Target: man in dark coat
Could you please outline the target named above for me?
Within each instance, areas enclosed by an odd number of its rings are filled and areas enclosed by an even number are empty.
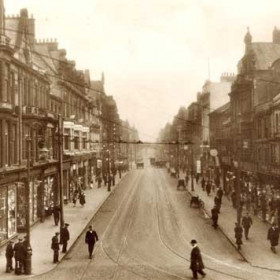
[[[211,182],[209,181],[207,181],[206,186],[206,190],[208,197],[210,195],[211,191]]]
[[[219,212],[216,206],[215,205],[211,211],[213,224],[212,225],[216,230],[218,226],[218,214]]]
[[[206,275],[204,271],[203,272],[204,266],[201,255],[200,250],[197,245],[197,241],[195,240],[191,240],[191,244],[193,247],[192,251],[191,252],[191,258],[190,269],[192,270],[193,274],[193,279],[198,279],[197,273],[201,274],[204,278]]]
[[[243,216],[242,221],[242,225],[244,229],[245,235],[246,240],[248,240],[248,236],[249,230],[253,222],[251,217],[250,216],[248,212],[247,212],[246,216]]]
[[[59,260],[59,239],[58,241],[59,232],[57,232],[56,231],[55,236],[52,237],[52,241],[51,248],[54,252],[53,259],[53,263],[57,263]]]
[[[68,228],[69,224],[67,223],[65,223],[65,224],[61,231],[61,244],[63,245],[62,252],[62,253],[66,253],[67,251],[68,240],[70,239],[70,234]]]
[[[219,187],[217,191],[217,195],[220,199],[222,203],[222,198],[224,193],[222,189]]]
[[[204,177],[202,177],[201,184],[202,189],[204,192],[205,188],[205,181]]]
[[[236,208],[237,207],[236,202],[236,193],[234,190],[231,195],[232,204],[233,208]]]
[[[24,257],[22,261],[22,264],[23,268],[25,274],[26,272],[26,267],[27,253],[29,245],[27,240],[27,236],[24,236],[24,239],[22,243],[23,245],[24,253]]]
[[[241,226],[239,225],[241,224],[235,223],[235,227],[234,231],[235,233],[236,243],[239,251],[241,248],[242,243],[243,245],[242,238],[243,230]]]
[[[6,248],[6,255],[5,253],[6,259],[6,272],[8,273],[12,271],[13,269],[12,259],[14,255],[13,242],[14,241],[10,240],[7,245]]]
[[[22,238],[18,238],[18,242],[14,245],[14,249],[15,265],[15,273],[19,275],[22,274],[23,270],[23,266],[25,257],[25,251],[24,246],[22,242]]]
[[[53,214],[55,225],[57,226],[59,221],[60,213],[60,207],[57,205],[55,205],[53,209]]]
[[[270,240],[271,244],[271,250],[275,253],[276,253],[275,246],[277,246],[279,241],[279,228],[275,226],[277,225],[274,222],[271,227],[268,231],[267,239]]]
[[[95,243],[96,242],[98,241],[98,236],[95,230],[93,230],[91,225],[90,225],[85,237],[85,243],[88,244],[89,257],[91,260],[92,256],[92,255]]]
[[[217,209],[218,213],[220,213],[221,203],[221,199],[216,195],[214,199],[214,203]]]

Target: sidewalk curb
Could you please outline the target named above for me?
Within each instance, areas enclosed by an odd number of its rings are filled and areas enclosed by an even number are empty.
[[[114,193],[117,188],[122,181],[133,169],[123,174],[123,175],[119,182],[114,186],[109,193],[104,199],[97,207],[92,213],[92,214],[89,220],[85,226],[81,229],[81,231],[70,246],[69,247],[69,248],[65,254],[61,255],[59,262],[55,264],[48,270],[41,273],[28,275],[18,275],[17,278],[20,279],[29,279],[35,277],[44,275],[55,269],[61,262],[72,250],[74,246],[77,242],[80,237],[82,236],[83,232],[89,225],[96,214],[100,209],[105,202],[111,195],[113,193]],[[5,279],[10,280],[14,280],[15,278],[15,274],[13,274],[4,278]]]
[[[240,255],[243,259],[246,262],[252,265],[240,250],[239,251],[235,243],[228,235],[229,234],[226,234],[222,226],[218,225],[218,228],[220,231],[232,245]],[[210,218],[211,218],[211,214],[209,212],[206,208],[205,206],[202,210],[203,210],[206,215]],[[187,192],[190,197],[192,194],[192,193],[188,188],[187,186]]]

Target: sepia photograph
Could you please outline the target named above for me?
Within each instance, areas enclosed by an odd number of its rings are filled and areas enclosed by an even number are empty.
[[[224,280],[280,280],[280,4],[278,0],[22,0],[0,0],[0,280],[176,280],[187,279]]]

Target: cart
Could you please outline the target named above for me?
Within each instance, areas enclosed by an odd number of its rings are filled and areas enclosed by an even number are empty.
[[[190,203],[190,207],[194,206],[200,208],[204,208],[204,202],[200,199],[198,195],[192,195],[191,198]]]

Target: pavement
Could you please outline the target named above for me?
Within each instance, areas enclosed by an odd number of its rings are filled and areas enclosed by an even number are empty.
[[[243,232],[243,239],[242,237],[243,244],[241,250],[238,251],[242,255],[243,259],[252,265],[250,266],[271,270],[280,271],[280,247],[275,255],[270,248],[270,243],[267,239],[267,234],[270,224],[266,222],[261,221],[258,216],[254,216],[252,212],[250,214],[253,220],[253,224],[249,232],[249,240],[246,240]],[[219,216],[218,224],[219,228],[237,250],[237,246],[235,242],[234,231],[235,224],[237,217],[236,209],[233,208],[230,198],[229,198],[224,195],[222,200],[222,204]],[[200,182],[197,185],[194,179],[194,191],[191,191],[190,179],[188,184],[187,189],[190,195],[197,194],[203,201],[205,205],[205,213],[210,219],[211,215],[211,210],[214,205],[214,198],[216,193],[212,192],[209,197],[206,192],[202,190]]]
[[[6,264],[5,251],[5,246],[0,248],[0,279],[21,279],[43,274],[55,268],[57,264],[53,264],[53,252],[51,249],[51,240],[55,233],[55,232],[59,231],[59,225],[55,227],[53,216],[49,216],[43,223],[39,222],[33,226],[32,225],[30,236],[32,251],[32,275],[25,275],[17,276],[13,273],[5,273]],[[86,200],[86,205],[81,206],[78,200],[75,208],[72,202],[64,206],[64,221],[69,224],[70,239],[68,243],[68,252],[74,244],[77,239],[78,239],[93,217],[108,197],[115,189],[127,173],[123,173],[121,180],[117,174],[116,179],[116,185],[111,187],[111,192],[107,192],[107,187],[102,184],[102,188],[97,188],[96,184],[92,189],[85,190]],[[60,250],[59,260],[61,260],[68,254],[62,254]],[[13,266],[14,264],[14,258],[13,260]]]

